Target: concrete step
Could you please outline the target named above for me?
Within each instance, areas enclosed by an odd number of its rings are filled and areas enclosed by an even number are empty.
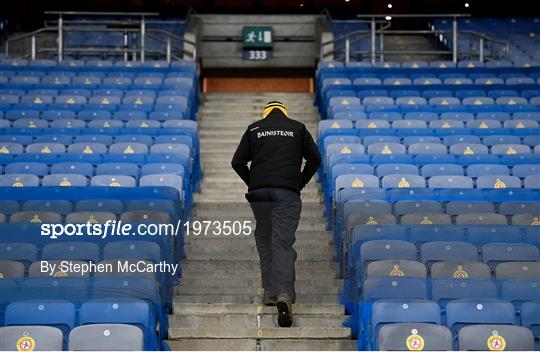
[[[258,255],[256,251],[249,253],[243,253],[243,252],[231,254],[229,253],[200,253],[203,251],[197,251],[193,253],[186,248],[186,259],[195,259],[211,261],[216,260],[236,260],[235,256],[241,255],[246,260],[253,260],[258,259]],[[298,260],[309,261],[317,261],[321,260],[326,261],[331,261],[335,259],[335,254],[311,252],[305,252],[301,251],[303,252],[298,252]]]
[[[274,308],[274,315],[264,315],[235,313],[217,314],[181,314],[169,316],[169,329],[191,328],[208,329],[232,326],[239,329],[254,328],[274,328],[279,327],[276,314],[276,309]],[[314,328],[318,327],[323,328],[329,326],[339,326],[347,317],[343,315],[306,315],[295,313],[292,327],[299,327]]]
[[[260,270],[259,261],[255,260],[232,261],[228,260],[216,260],[212,261],[201,259],[184,259],[182,263],[182,269],[186,271],[195,270]],[[335,270],[337,267],[337,263],[327,260],[312,261],[298,260],[295,264],[296,270],[308,269],[311,270]]]
[[[251,231],[247,236],[253,234],[256,224],[254,218],[233,218],[227,217],[223,218],[216,217],[212,218],[199,218],[196,220],[205,221],[216,221],[221,225],[216,225],[216,223],[210,224],[206,230],[206,225],[203,224],[204,228],[196,230],[199,237],[200,236],[214,236],[219,237],[236,236],[240,237],[240,235],[225,235],[227,230],[223,230],[224,221],[240,221],[243,225],[245,221],[250,221],[250,223],[246,222],[244,228],[246,232]],[[325,221],[315,218],[309,219],[301,219],[297,230],[304,231],[324,231],[326,226],[322,223],[317,223],[320,221]],[[195,236],[195,232],[191,231],[187,236]]]
[[[266,306],[255,304],[216,304],[176,303],[173,306],[173,314],[219,314],[242,313],[247,314],[272,315],[276,313],[276,308],[271,306]],[[318,304],[298,303],[293,306],[294,314],[311,315],[341,315],[345,314],[344,307],[340,304],[334,303]]]
[[[255,338],[278,339],[299,338],[326,339],[330,338],[335,339],[341,339],[350,338],[350,329],[342,327],[300,327],[282,328],[278,327],[268,328],[244,328],[240,329],[234,328],[221,327],[217,328],[202,329],[194,328],[169,328],[169,339],[184,338],[206,338],[210,339],[215,338]]]
[[[259,270],[233,270],[219,269],[217,270],[183,270],[182,275],[183,280],[194,278],[235,278],[256,279],[260,280],[261,274]],[[296,269],[296,278],[298,279],[314,277],[333,278],[337,278],[338,273],[337,269],[321,270],[304,270]]]
[[[194,257],[203,257],[209,255],[214,255],[214,258],[222,257],[225,258],[229,256],[231,260],[235,260],[236,256],[242,255],[244,260],[247,258],[258,259],[257,249],[254,243],[250,243],[245,241],[234,241],[234,237],[230,237],[231,241],[220,242],[221,245],[216,245],[216,242],[197,242],[194,244],[185,245],[185,253],[187,258]],[[293,247],[297,251],[299,258],[313,258],[320,257],[331,258],[335,253],[335,247],[330,245],[322,246],[320,244],[304,246],[295,244]]]
[[[184,293],[175,297],[175,302],[182,303],[217,303],[240,304],[260,304],[261,299],[260,294],[245,293],[239,294],[240,293],[226,294],[222,293],[216,294],[204,294],[204,293],[188,294]],[[334,304],[339,303],[339,298],[335,293],[331,294],[311,294],[297,293],[297,301],[305,303],[332,303]]]
[[[312,226],[325,225],[326,221],[322,216],[319,218],[300,218],[300,225],[308,225]],[[208,216],[200,216],[196,218],[199,221],[221,222],[228,220],[232,220],[230,217]],[[234,219],[236,221],[244,222],[245,221],[252,221],[254,224],[254,219],[253,215],[249,216],[235,216]]]
[[[254,296],[262,294],[262,287],[246,286],[231,287],[214,285],[209,285],[207,286],[176,286],[174,289],[174,294],[183,296],[192,295],[199,295],[203,296],[211,292],[220,292],[221,295],[254,295]],[[335,297],[340,291],[340,287],[334,286],[335,287],[328,286],[322,287],[300,286],[295,286],[295,288],[297,295],[308,294],[315,292],[319,295],[333,295]],[[253,302],[257,304],[257,301]]]
[[[216,191],[225,190],[230,193],[247,193],[247,185],[242,181],[238,175],[236,178],[224,178],[220,181],[219,177],[205,176],[201,183],[201,188],[204,190]],[[311,182],[301,190],[301,194],[319,193],[319,185],[315,182]],[[206,170],[206,168],[203,168],[203,174]]]
[[[194,199],[195,203],[207,202],[211,202],[215,203],[218,202],[225,205],[228,203],[237,203],[242,201],[246,201],[245,196],[245,191],[241,193],[240,192],[220,193],[215,193],[208,190],[204,190],[200,193],[194,194]],[[304,205],[307,202],[313,202],[317,203],[321,201],[321,195],[317,194],[309,194],[302,193],[301,198]]]
[[[254,236],[226,236],[228,237],[220,236],[203,236],[201,235],[197,236],[191,235],[189,236],[185,236],[186,244],[205,246],[210,246],[218,248],[224,247],[235,246],[245,248],[255,246]],[[318,237],[296,236],[295,246],[299,247],[318,246],[326,246],[330,244],[330,236]]]
[[[347,339],[288,339],[284,340],[274,339],[260,339],[260,350],[263,351],[356,351],[357,349],[356,341]]]
[[[332,240],[332,233],[324,229],[316,229],[318,230],[299,228],[296,232],[296,240],[305,239],[314,239],[318,240],[325,239]],[[188,235],[186,235],[188,239],[190,237],[196,240],[210,240],[223,238],[227,238],[227,236],[221,235],[213,235],[208,231],[207,235],[202,234],[196,235],[192,232]],[[235,240],[244,240],[253,241],[253,234],[248,235],[238,236]],[[197,221],[197,219],[193,219],[190,221]]]
[[[205,202],[196,204],[193,210],[198,214],[206,211],[213,212],[223,210],[223,204],[218,202]],[[227,203],[227,210],[235,212],[239,212],[252,211],[250,205],[245,200],[244,202],[232,203]],[[312,203],[308,203],[302,206],[302,215],[306,212],[316,212],[323,211],[323,207],[322,204]],[[318,215],[322,216],[322,213]]]
[[[180,338],[182,339],[170,340],[167,341],[172,351],[257,351],[257,338],[247,339],[210,339],[204,338],[200,339],[188,338]]]
[[[218,287],[221,289],[246,289],[248,288],[253,289],[255,295],[261,291],[260,278],[228,277],[217,278],[211,276],[209,277],[183,277],[181,285],[177,287],[181,289],[189,289],[195,287],[200,287],[206,289],[210,287]],[[296,288],[298,293],[303,293],[307,289],[313,288],[317,290],[321,289],[321,291],[317,291],[317,293],[326,294],[332,289],[341,287],[342,283],[342,279],[337,279],[330,277],[324,277],[322,274],[316,277],[297,276],[295,283]],[[252,293],[251,291],[246,293]]]
[[[209,210],[203,210],[197,209],[191,214],[195,217],[206,217],[213,216],[234,218],[239,217],[248,217],[253,215],[251,209],[239,210],[236,211],[225,208],[221,205],[223,209]],[[302,218],[320,218],[322,214],[322,209],[313,210],[305,209],[307,210],[302,209]],[[316,204],[314,203],[309,203],[306,205],[312,204]]]

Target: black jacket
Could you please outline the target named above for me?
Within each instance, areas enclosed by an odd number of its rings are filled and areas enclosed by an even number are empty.
[[[321,163],[321,157],[316,144],[304,124],[287,117],[279,109],[274,109],[268,116],[248,126],[235,153],[231,165],[248,186],[249,190],[265,187],[280,187],[287,188],[299,193],[312,177]],[[301,171],[303,158],[307,159],[305,166]],[[251,161],[250,168],[246,165]]]

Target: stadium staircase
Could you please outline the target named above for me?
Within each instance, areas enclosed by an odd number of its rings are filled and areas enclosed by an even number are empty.
[[[186,258],[183,262],[183,285],[176,287],[173,314],[169,319],[169,342],[172,350],[355,350],[355,341],[350,340],[350,329],[341,326],[346,317],[338,298],[341,282],[337,277],[337,266],[334,260],[335,248],[330,242],[331,234],[326,231],[320,190],[314,179],[302,193],[303,209],[295,247],[298,253],[296,290],[298,303],[294,306],[295,322],[292,328],[281,328],[277,325],[276,308],[260,305],[261,287],[257,253],[253,236],[216,236],[209,234],[215,229],[211,227],[207,236],[186,236]],[[241,136],[248,124],[259,118],[265,103],[272,100],[280,100],[286,105],[291,116],[305,123],[315,137],[319,118],[310,94],[214,94],[206,95],[198,115],[202,163],[204,174],[200,193],[195,195],[194,221],[252,220],[252,226],[256,225],[244,196],[247,188],[230,167],[230,161]]]

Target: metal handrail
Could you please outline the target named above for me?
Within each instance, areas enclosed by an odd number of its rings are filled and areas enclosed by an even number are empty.
[[[345,49],[345,60],[347,61],[350,55],[350,45],[355,43],[360,40],[365,39],[367,32],[371,37],[371,51],[356,51],[352,54],[365,53],[370,53],[372,63],[374,63],[378,54],[382,62],[385,53],[391,54],[406,53],[410,53],[410,51],[392,51],[384,50],[384,35],[387,34],[452,34],[452,50],[423,51],[418,54],[431,54],[438,53],[445,54],[452,53],[452,62],[456,63],[458,58],[458,48],[457,44],[459,35],[469,35],[478,40],[480,45],[478,55],[479,60],[483,62],[486,58],[484,51],[484,42],[491,43],[492,58],[495,57],[494,52],[494,45],[502,45],[505,58],[509,56],[510,47],[506,41],[478,32],[466,30],[462,31],[458,31],[458,18],[463,18],[470,17],[470,14],[457,13],[455,14],[385,14],[357,15],[356,17],[360,19],[367,19],[356,22],[371,22],[370,30],[359,30],[351,32],[321,43],[320,52],[320,59],[323,60],[339,51]],[[377,24],[388,22],[391,20],[383,21],[380,19],[388,17],[395,18],[452,18],[452,30],[389,30],[387,29],[391,26],[381,26],[382,28],[377,29]],[[345,45],[335,48],[331,51],[325,52],[324,47],[328,45],[335,45],[337,42],[345,40]],[[380,35],[381,50],[376,50],[375,40],[377,34]],[[360,35],[365,35],[352,41],[351,38]],[[473,54],[472,49],[467,54]]]
[[[44,15],[70,15],[93,16],[149,16],[159,16],[159,13],[153,12],[106,12],[84,11],[44,11]]]
[[[504,54],[505,58],[509,57],[510,46],[507,42],[480,32],[468,30],[464,30],[466,31],[461,31],[461,33],[466,34],[477,36],[479,39],[479,61],[484,62],[485,57],[484,56],[484,41],[492,42],[499,45],[503,46],[504,50]]]
[[[196,51],[197,43],[162,29],[146,29],[146,23],[145,16],[159,16],[159,13],[147,12],[138,12],[124,13],[120,12],[52,11],[46,11],[45,14],[52,15],[58,15],[57,26],[46,26],[35,31],[10,38],[6,41],[5,50],[7,56],[9,53],[9,43],[26,39],[31,37],[31,49],[30,58],[35,59],[37,53],[55,51],[48,48],[37,49],[36,44],[36,36],[46,32],[57,31],[57,45],[58,61],[62,61],[64,51],[75,52],[105,52],[99,48],[64,48],[64,31],[77,32],[118,32],[124,34],[124,47],[118,47],[108,48],[105,50],[114,52],[119,51],[124,52],[124,60],[128,59],[127,53],[133,53],[140,52],[140,61],[144,62],[145,56],[145,52],[154,53],[156,52],[163,53],[163,51],[157,50],[147,50],[145,40],[147,37],[160,42],[166,44],[166,50],[165,54],[168,62],[173,58],[177,57],[171,53],[173,48],[183,53],[191,54],[192,59],[196,60]],[[79,25],[67,25],[63,16],[70,16],[70,15],[93,16],[139,16],[141,17],[138,23],[134,22],[139,28],[130,27],[131,23],[125,25],[125,27],[119,26],[115,28],[105,28],[100,26],[96,26],[96,22],[90,22],[94,25],[88,26],[84,26],[82,22],[73,21],[68,23],[76,23]],[[140,33],[139,41],[140,45],[138,49],[131,49],[127,47],[128,39],[128,33]],[[176,41],[189,44],[194,48],[191,52],[179,46],[172,43],[172,41]],[[195,18],[195,10],[189,9],[185,19]],[[105,23],[119,25],[124,22],[113,21],[103,22]],[[151,33],[156,33],[163,34],[166,38],[165,40]]]

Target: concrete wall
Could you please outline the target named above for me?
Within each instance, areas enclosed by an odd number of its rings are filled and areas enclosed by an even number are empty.
[[[222,67],[247,68],[294,67],[314,67],[317,53],[317,44],[315,26],[317,15],[199,15],[202,21],[202,27],[199,52],[203,62],[203,66],[211,68]],[[273,50],[272,59],[264,61],[250,61],[242,59],[242,30],[243,26],[273,26]]]

